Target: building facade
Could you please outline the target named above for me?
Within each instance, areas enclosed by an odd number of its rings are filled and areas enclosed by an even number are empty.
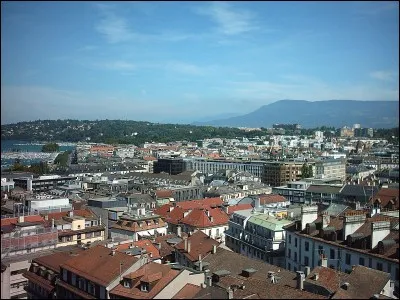
[[[301,180],[302,171],[301,170],[303,163],[295,162],[264,162],[264,170],[262,176],[262,182],[274,187],[278,186],[282,186],[289,182],[293,181],[297,181]]]

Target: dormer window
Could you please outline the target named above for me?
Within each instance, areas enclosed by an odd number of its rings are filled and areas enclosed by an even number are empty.
[[[127,288],[131,288],[131,280],[129,279],[125,279],[124,282],[124,287]]]
[[[144,292],[148,292],[149,291],[149,287],[148,283],[143,282],[142,284],[141,282],[141,291]]]

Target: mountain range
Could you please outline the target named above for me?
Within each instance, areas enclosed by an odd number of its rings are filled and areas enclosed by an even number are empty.
[[[391,128],[399,126],[399,101],[368,101],[346,100],[337,100],[317,101],[313,102],[304,100],[281,100],[270,104],[265,105],[250,113],[243,115],[203,122],[194,122],[193,125],[227,126],[234,127],[265,127],[270,128],[274,124],[299,124],[304,128],[313,128],[321,126],[332,126],[336,128],[355,124],[359,124],[364,128]]]

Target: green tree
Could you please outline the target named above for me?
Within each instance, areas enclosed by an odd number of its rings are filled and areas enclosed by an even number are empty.
[[[302,172],[301,176],[302,180],[304,178],[308,178],[313,176],[312,166],[307,164],[308,163],[304,163],[301,169],[301,174]]]
[[[43,144],[42,151],[43,152],[55,152],[59,151],[59,145],[56,143],[48,143],[44,145]]]

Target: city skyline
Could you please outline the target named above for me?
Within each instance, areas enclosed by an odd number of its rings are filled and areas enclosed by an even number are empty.
[[[310,100],[399,100],[399,22],[397,2],[281,2],[138,2],[31,2],[2,2],[1,23],[1,88],[2,124],[42,119],[122,119],[160,122],[189,123],[214,115],[249,113],[264,105],[283,99]]]

